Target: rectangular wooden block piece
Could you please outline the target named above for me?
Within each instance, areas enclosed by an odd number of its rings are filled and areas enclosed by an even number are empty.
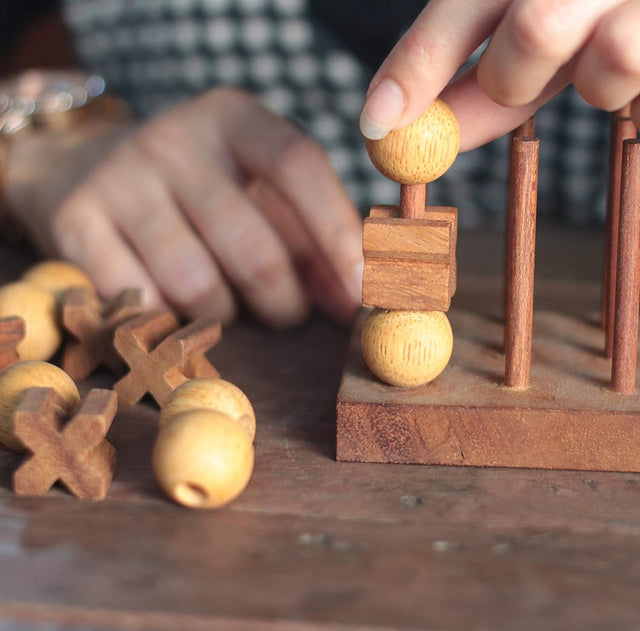
[[[418,220],[400,218],[398,206],[373,206],[363,228],[363,246],[365,265],[363,280],[363,304],[368,307],[447,311],[455,288],[456,267],[455,262],[455,247],[457,232],[457,213],[455,208],[445,207],[428,207],[427,218]]]

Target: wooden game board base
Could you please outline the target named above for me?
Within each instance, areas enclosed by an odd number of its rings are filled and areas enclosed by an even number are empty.
[[[337,406],[337,459],[341,461],[616,471],[640,472],[640,395],[619,395],[608,390],[612,362],[603,357],[604,333],[595,323],[582,318],[550,311],[536,311],[534,318],[533,348],[530,388],[523,392],[503,387],[504,357],[502,349],[503,328],[500,319],[477,312],[454,309],[448,314],[454,331],[454,351],[449,367],[433,382],[421,388],[403,389],[383,384],[370,373],[362,359],[359,342],[363,314],[354,330],[339,392]]]

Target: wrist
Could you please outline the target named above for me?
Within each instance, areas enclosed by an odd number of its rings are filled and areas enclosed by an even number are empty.
[[[103,79],[73,71],[29,71],[0,83],[0,227],[4,235],[15,236],[16,230],[24,221],[23,213],[25,204],[33,203],[36,193],[32,189],[42,182],[48,183],[47,195],[53,192],[51,187],[61,190],[65,180],[70,180],[70,168],[59,179],[56,172],[67,156],[80,153],[76,150],[83,146],[90,152],[109,143],[101,142],[92,147],[94,140],[118,136],[120,131],[132,125],[127,109],[122,101],[106,93]],[[81,160],[76,160],[78,170],[87,169]],[[56,199],[54,194],[48,203]]]

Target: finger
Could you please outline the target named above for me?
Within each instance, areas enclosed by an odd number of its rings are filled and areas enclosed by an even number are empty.
[[[94,195],[88,187],[82,187],[66,200],[54,218],[52,227],[60,255],[78,265],[89,274],[99,294],[107,298],[113,298],[126,287],[136,287],[142,290],[144,304],[153,307],[158,307],[164,304],[156,285],[137,256],[118,231],[102,207],[102,201]]]
[[[164,138],[150,135],[145,136],[145,151],[159,166],[174,195],[214,254],[229,280],[239,291],[248,305],[257,316],[272,326],[280,328],[297,324],[308,316],[309,301],[296,273],[285,246],[273,228],[229,174],[227,168],[228,157],[221,146],[216,147],[215,132],[206,141],[190,136],[191,131],[202,134],[200,126],[184,126],[182,117],[162,121],[162,132],[158,127],[158,134],[165,134]]]
[[[353,320],[359,306],[346,292],[340,283],[336,283],[334,276],[323,263],[315,245],[309,236],[292,206],[269,185],[255,178],[247,187],[247,193],[283,239],[290,253],[291,258],[313,303],[326,315],[336,321],[348,324]]]
[[[469,151],[499,137],[515,128],[534,114],[536,110],[567,86],[570,81],[570,70],[566,67],[561,69],[545,88],[536,100],[521,107],[511,108],[501,106],[487,96],[478,83],[476,73],[477,67],[472,67],[443,91],[442,97],[454,111],[460,127],[460,152]]]
[[[640,95],[630,102],[630,115],[635,125],[636,129],[640,129]]]
[[[512,107],[522,106],[536,99],[551,79],[583,46],[606,13],[620,4],[623,0],[517,0],[510,7],[496,30],[488,47],[478,64],[478,81],[488,95],[499,104]]]
[[[186,220],[172,198],[161,176],[140,150],[136,141],[122,146],[93,177],[93,184],[106,203],[111,217],[137,251],[155,282],[169,302],[190,317],[205,315],[214,316],[227,323],[235,314],[235,302],[229,287],[207,249]]]
[[[295,126],[272,115],[266,109],[246,107],[231,126],[225,127],[225,137],[240,165],[247,171],[263,179],[291,205],[315,247],[315,254],[324,270],[350,299],[352,305],[360,305],[363,261],[362,248],[362,225],[358,214],[324,151]]]
[[[628,0],[603,18],[585,49],[581,54],[574,68],[574,85],[583,98],[594,107],[610,111],[618,109],[628,103],[640,93],[640,0]]]
[[[489,36],[506,10],[510,0],[487,0],[479,2],[470,2],[466,0],[431,0],[383,63],[371,82],[360,120],[361,131],[367,139],[382,139],[390,130],[402,128],[416,120],[428,107],[475,49]]]

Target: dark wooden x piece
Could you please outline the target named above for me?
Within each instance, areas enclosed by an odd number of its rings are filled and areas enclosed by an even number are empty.
[[[25,335],[25,322],[20,316],[9,316],[0,319],[0,371],[13,364],[19,361],[17,346],[21,342]]]
[[[219,373],[205,357],[205,353],[221,339],[221,324],[216,320],[204,318],[197,320],[181,329],[173,313],[165,310],[144,313],[120,326],[116,331],[114,341],[115,347],[130,368],[130,372],[117,382],[114,387],[122,404],[131,405],[138,402],[148,391],[161,406],[175,388],[190,379],[200,377],[219,377]]]
[[[117,375],[122,375],[127,368],[114,347],[114,334],[117,327],[143,311],[141,290],[129,289],[123,291],[112,301],[103,305],[93,291],[86,288],[77,287],[67,291],[64,296],[62,313],[63,325],[73,336],[65,346],[62,361],[62,368],[76,381],[84,379],[100,366],[104,366]]]
[[[27,390],[13,417],[13,427],[15,435],[31,453],[14,473],[13,480],[14,491],[20,495],[40,496],[46,493],[58,479],[75,496],[81,499],[104,499],[111,484],[115,467],[115,449],[105,438],[117,410],[117,397],[114,391],[92,388],[75,413],[53,388],[34,387]]]

